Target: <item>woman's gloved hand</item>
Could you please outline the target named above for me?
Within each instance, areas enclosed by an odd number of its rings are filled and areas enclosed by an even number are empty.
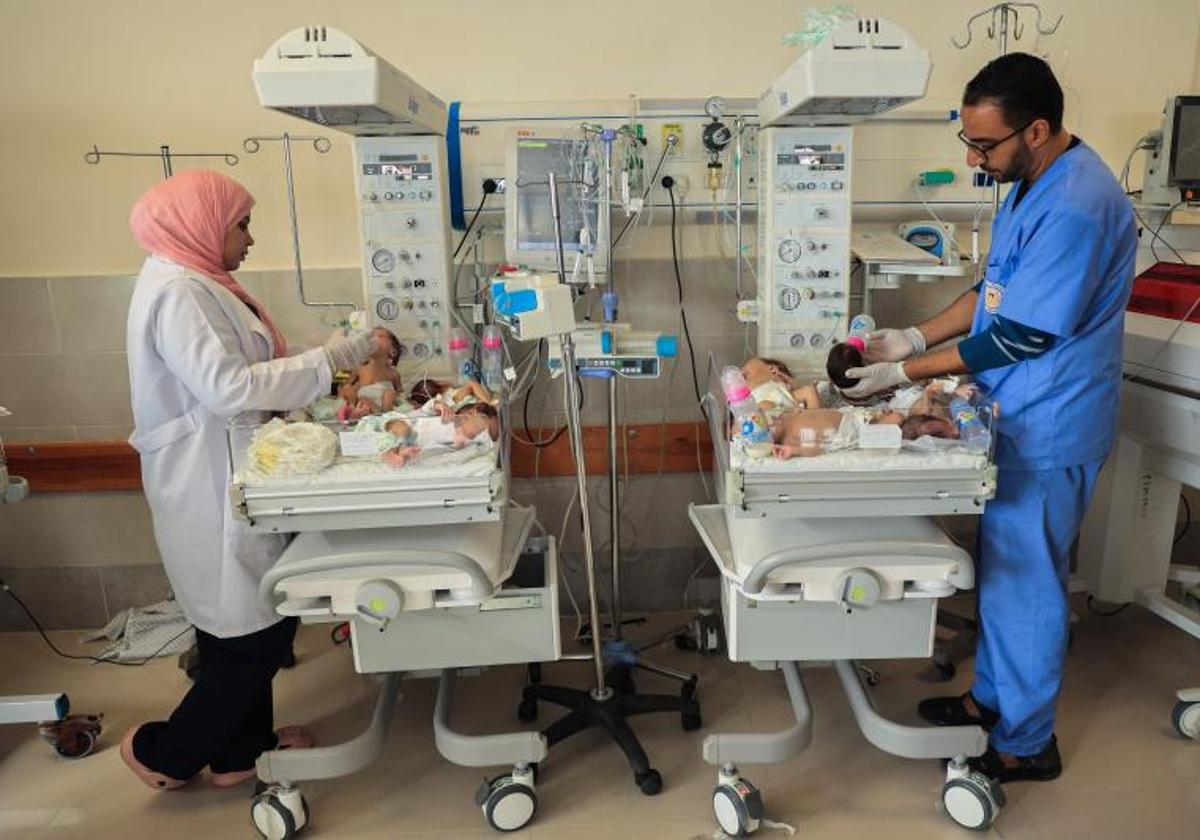
[[[342,370],[351,371],[366,361],[375,346],[371,333],[367,331],[355,330],[347,333],[337,329],[323,345],[332,370],[336,372]]]
[[[842,389],[842,393],[854,399],[861,399],[911,382],[904,370],[903,362],[881,362],[858,368],[852,368],[846,371],[846,377],[858,380],[858,384],[848,389]]]
[[[904,329],[885,328],[868,333],[867,338],[864,360],[869,363],[901,361],[926,350],[926,339],[917,327],[909,327]]]

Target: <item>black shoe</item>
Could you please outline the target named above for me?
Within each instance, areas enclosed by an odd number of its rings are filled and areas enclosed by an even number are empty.
[[[965,704],[965,699],[972,695],[968,692],[960,696],[929,698],[919,703],[918,712],[920,716],[931,723],[941,726],[961,726],[978,725],[988,731],[997,724],[1000,718],[999,713],[983,705],[972,697],[980,712],[979,716],[971,715]]]
[[[1057,747],[1056,739],[1053,735],[1048,745],[1038,754],[1026,757],[1018,757],[1016,766],[1007,766],[991,745],[983,755],[967,760],[971,769],[982,773],[1002,784],[1017,781],[1048,781],[1058,778],[1062,771],[1061,756]]]

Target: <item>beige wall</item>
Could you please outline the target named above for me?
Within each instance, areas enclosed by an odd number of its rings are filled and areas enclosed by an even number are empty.
[[[155,161],[107,160],[92,168],[81,157],[94,143],[105,149],[152,149],[167,141],[178,151],[239,151],[244,136],[302,130],[301,124],[258,107],[250,78],[251,65],[283,31],[315,21],[346,29],[447,100],[482,101],[647,96],[756,96],[795,54],[780,43],[781,34],[802,24],[804,4],[789,0],[751,0],[738,4],[708,0],[610,0],[604,16],[583,0],[360,0],[338,3],[309,0],[204,0],[114,0],[102,3],[79,0],[0,0],[7,39],[0,57],[0,108],[5,124],[0,176],[7,198],[0,207],[0,276],[90,275],[132,272],[140,259],[125,226],[129,205],[160,175]],[[1022,48],[1046,50],[1068,89],[1070,122],[1116,167],[1136,137],[1155,123],[1165,95],[1188,87],[1195,73],[1200,7],[1194,0],[1151,0],[1135,11],[1119,0],[1072,0],[1044,5],[1067,16],[1058,34],[1035,44],[1029,27]],[[314,266],[347,266],[357,262],[347,142],[337,134],[330,155],[298,154],[307,259]],[[957,51],[949,43],[975,5],[951,0],[882,0],[859,4],[864,10],[893,19],[914,33],[935,59],[930,101],[954,102],[970,74],[995,53],[979,31],[969,50]],[[260,198],[254,226],[260,242],[246,269],[282,268],[289,260],[277,151],[268,148],[231,170]],[[959,151],[948,131],[920,141],[927,160],[959,160]],[[906,148],[906,127],[889,125],[878,146]]]
[[[259,108],[250,78],[251,63],[288,28],[320,22],[347,30],[444,98],[476,102],[652,97],[755,97],[796,54],[779,43],[782,33],[802,25],[804,4],[793,1],[609,0],[604,17],[582,0],[356,0],[350,3],[309,0],[107,0],[0,0],[6,36],[0,55],[0,152],[0,401],[19,412],[0,426],[6,441],[124,437],[130,425],[122,324],[140,257],[126,228],[129,206],[161,176],[157,161],[110,159],[89,167],[82,156],[94,143],[107,150],[152,149],[168,141],[176,151],[234,151],[242,160],[231,172],[258,197],[253,229],[258,242],[240,277],[262,299],[293,343],[312,342],[324,332],[319,313],[301,309],[291,299],[289,239],[278,150],[242,153],[245,136],[309,131],[306,125]],[[1166,95],[1200,87],[1200,5],[1194,0],[1153,0],[1133,11],[1119,0],[1069,0],[1044,5],[1067,16],[1058,35],[1013,46],[1047,53],[1068,92],[1068,122],[1117,169],[1135,138],[1156,125]],[[94,626],[125,605],[156,600],[165,588],[140,493],[44,495],[0,514],[0,573],[54,626]],[[299,149],[296,164],[305,254],[315,294],[355,295],[358,257],[348,142],[334,132],[328,156]],[[950,165],[965,175],[961,149],[949,124],[888,122],[860,127],[855,134],[855,198],[912,201],[911,179],[923,168]],[[679,505],[706,497],[695,475],[633,478],[625,534],[656,562],[629,564],[629,587],[678,592],[662,575],[691,570],[696,538],[682,516],[649,520],[645,499],[665,496]],[[972,47],[960,52],[948,44],[977,5],[951,0],[881,0],[861,8],[903,24],[931,52],[935,68],[926,104],[952,108],[969,76],[996,52],[978,27]],[[711,349],[724,359],[741,356],[746,334],[734,321],[732,268],[717,258],[713,228],[688,214],[683,239],[689,315],[701,364]],[[666,235],[667,212],[655,211],[653,228],[631,234],[628,253],[616,266],[625,308],[642,328],[676,329],[678,314]],[[625,394],[623,420],[641,422],[692,419],[690,374],[676,364],[656,386],[632,385]],[[881,322],[905,323],[933,310],[962,286],[956,282],[879,295]],[[520,498],[539,503],[547,528],[558,530],[558,484],[521,482]],[[467,150],[468,174],[496,164],[497,144]],[[585,413],[590,423],[602,420],[603,395],[592,384]],[[533,423],[549,421],[556,400],[543,401],[534,399]],[[23,626],[23,617],[0,603],[0,628]],[[890,220],[924,215],[913,206],[885,211]]]

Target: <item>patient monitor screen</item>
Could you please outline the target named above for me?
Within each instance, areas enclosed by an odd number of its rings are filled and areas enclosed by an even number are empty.
[[[561,231],[564,249],[570,251],[580,251],[583,230],[588,230],[587,242],[596,243],[598,208],[593,191],[596,181],[594,161],[589,160],[586,142],[581,140],[538,138],[517,140],[517,248],[521,251],[553,252],[555,248],[554,222],[551,210],[548,177],[552,171],[556,176],[561,220]]]
[[[1176,113],[1171,156],[1171,183],[1178,185],[1193,185],[1200,184],[1200,97],[1180,98]]]

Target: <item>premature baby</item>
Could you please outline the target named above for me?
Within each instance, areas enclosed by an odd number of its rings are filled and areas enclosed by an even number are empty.
[[[384,423],[382,430],[391,436],[393,444],[382,453],[383,461],[394,467],[402,467],[419,454],[425,447],[438,446],[461,449],[474,442],[481,441],[485,433],[492,442],[499,438],[498,415],[494,407],[486,403],[475,403],[460,408],[457,412],[447,409],[436,416],[393,417]]]
[[[349,383],[339,389],[338,395],[342,402],[338,410],[338,418],[343,421],[356,420],[371,414],[394,411],[397,401],[397,392],[401,385],[401,378],[395,367],[400,357],[401,347],[399,340],[391,331],[377,326],[371,333],[376,345],[367,361],[355,371]]]

